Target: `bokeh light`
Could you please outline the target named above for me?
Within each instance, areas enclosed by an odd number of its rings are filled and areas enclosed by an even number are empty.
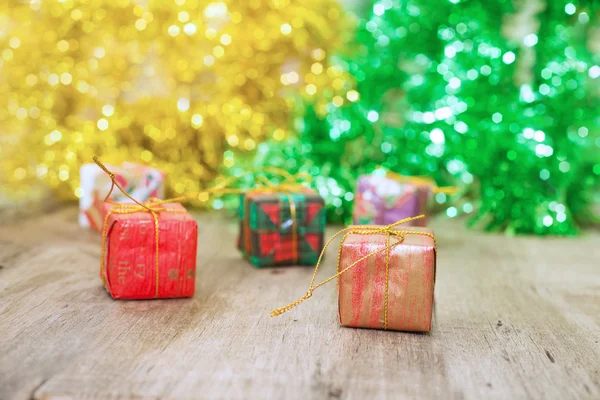
[[[295,93],[306,93],[325,113],[325,104],[346,94],[344,71],[332,69],[330,56],[341,49],[346,41],[343,32],[350,32],[348,19],[335,0],[224,1],[194,0],[183,1],[85,0],[15,1],[0,7],[0,76],[0,185],[5,196],[26,197],[39,182],[54,188],[61,199],[74,199],[79,195],[78,168],[95,154],[111,164],[125,161],[149,163],[167,172],[170,193],[196,192],[210,184],[223,172],[221,168],[235,166],[239,158],[249,157],[259,143],[274,137],[281,141],[290,135],[291,112],[296,108]]]

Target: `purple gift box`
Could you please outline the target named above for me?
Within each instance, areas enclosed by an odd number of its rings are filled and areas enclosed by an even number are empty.
[[[402,182],[386,176],[364,175],[358,178],[357,192],[355,198],[353,213],[353,223],[357,225],[387,225],[402,219],[412,217],[426,213],[427,204],[432,193],[431,185],[419,185],[414,183]],[[407,225],[426,226],[426,217],[411,222]]]

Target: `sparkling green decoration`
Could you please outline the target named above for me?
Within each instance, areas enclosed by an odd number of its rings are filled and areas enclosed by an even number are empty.
[[[324,119],[318,106],[306,105],[297,123],[298,137],[283,144],[266,143],[258,148],[257,164],[273,164],[310,171],[315,177],[315,184],[328,203],[330,220],[349,222],[356,178],[381,166],[402,174],[431,176],[441,185],[457,185],[463,188],[461,199],[444,206],[449,217],[471,213],[470,224],[513,234],[522,233],[567,235],[577,233],[580,223],[599,222],[600,184],[600,74],[598,42],[598,9],[593,2],[553,0],[532,2],[538,8],[528,11],[512,6],[528,2],[456,0],[380,0],[372,4],[370,16],[361,22],[356,34],[356,45],[338,62],[355,80],[344,98],[337,96],[326,106]],[[519,15],[530,12],[531,26],[523,28]],[[437,195],[437,203],[445,203],[444,195]],[[520,35],[515,29],[531,29]]]

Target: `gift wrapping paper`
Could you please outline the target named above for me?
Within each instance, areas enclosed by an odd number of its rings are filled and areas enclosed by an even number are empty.
[[[79,224],[83,227],[90,227],[100,232],[104,218],[104,200],[111,187],[111,179],[95,164],[84,164],[80,169],[80,185],[82,192],[79,203],[80,207],[79,218]],[[141,202],[154,198],[163,199],[166,174],[157,169],[133,163],[123,163],[120,167],[108,166],[114,172],[116,180],[128,194]],[[113,190],[108,200],[120,203],[129,204],[133,202],[117,190]]]
[[[423,332],[429,332],[431,328],[436,266],[435,244],[432,237],[407,233],[402,243],[389,249],[387,317],[387,330]],[[339,323],[344,326],[365,328],[384,329],[384,319],[386,280],[386,250],[366,259],[338,277]],[[363,235],[350,233],[342,243],[339,272],[362,257],[386,247],[387,233]],[[411,230],[432,233],[428,228],[411,228]],[[391,244],[397,238],[390,237]]]
[[[241,196],[240,207],[240,233],[238,243],[238,247],[242,253],[254,266],[258,267],[292,265],[312,265],[316,264],[324,243],[325,213],[323,199],[313,190],[307,189],[300,192],[291,193],[275,192],[251,191]]]
[[[107,290],[114,299],[141,299],[189,297],[194,295],[195,283],[197,240],[197,224],[179,203],[166,203],[159,206],[172,210],[158,213],[159,262],[157,278],[156,271],[156,243],[155,220],[150,212],[143,211],[127,214],[111,213],[108,217],[106,232],[106,250],[105,267],[101,274]],[[105,203],[104,207],[106,213],[118,204]]]
[[[363,175],[358,180],[353,212],[353,222],[357,225],[387,225],[399,220],[426,213],[427,204],[432,192],[431,186],[399,181],[385,176]],[[409,226],[426,226],[426,218],[410,221]]]

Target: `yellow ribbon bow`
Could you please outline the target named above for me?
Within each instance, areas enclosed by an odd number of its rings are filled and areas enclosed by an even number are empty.
[[[394,227],[424,217],[424,215],[420,215],[415,217],[406,218],[385,226],[360,225],[347,227],[339,231],[328,240],[321,253],[318,260],[308,289],[305,295],[301,298],[283,307],[273,310],[270,314],[271,317],[276,317],[294,308],[306,300],[310,298],[315,290],[350,270],[363,261],[384,251],[386,251],[385,268],[384,317],[384,329],[387,329],[388,302],[389,280],[389,253],[390,249],[402,243],[404,239],[405,235],[411,234],[428,236],[432,238],[434,242],[434,248],[437,249],[437,244],[435,236],[430,233],[417,231],[403,230],[395,230]],[[386,246],[380,249],[374,251],[360,258],[347,267],[340,271],[340,263],[343,244],[349,234],[367,235],[382,234],[386,234]],[[315,285],[316,278],[322,258],[327,248],[334,239],[343,233],[338,252],[337,261],[337,273],[321,282]],[[391,238],[397,239],[395,243],[391,243]]]
[[[387,171],[385,176],[398,182],[406,182],[414,184],[418,186],[426,186],[430,187],[433,193],[442,193],[450,195],[455,193],[459,190],[454,186],[447,186],[441,187],[437,185],[435,181],[431,178],[423,176],[407,176],[396,173],[395,172]]]

